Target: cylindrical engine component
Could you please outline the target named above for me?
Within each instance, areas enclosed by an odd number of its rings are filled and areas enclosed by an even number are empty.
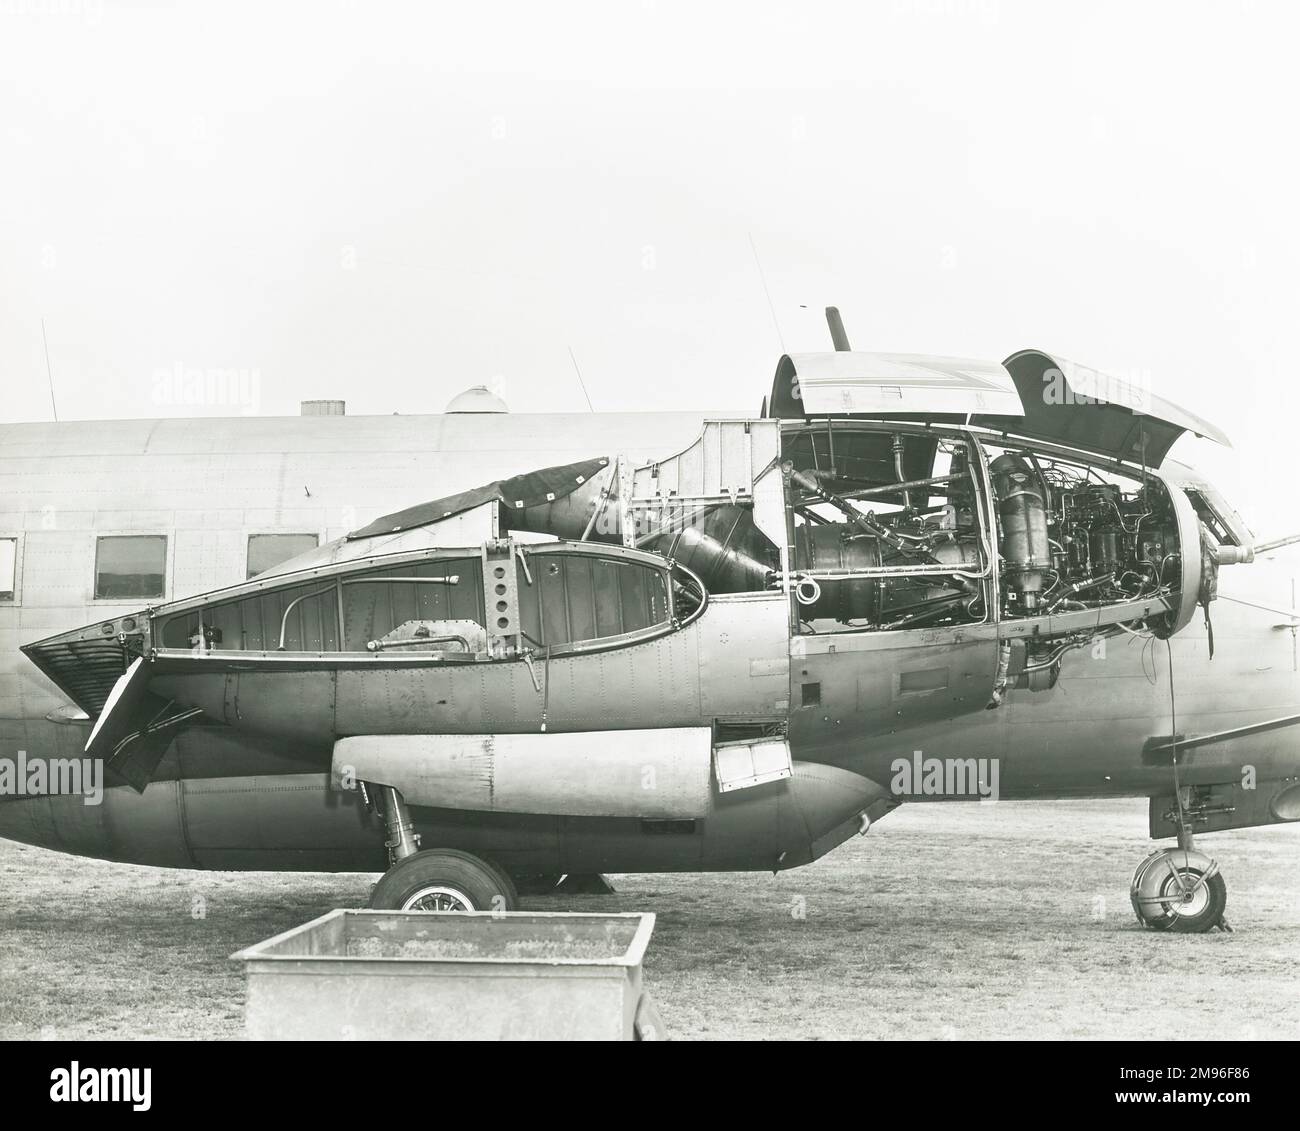
[[[857,619],[882,624],[932,608],[937,601],[959,599],[957,580],[938,577],[821,577],[795,588],[803,620],[832,619],[844,623]],[[795,532],[794,567],[797,572],[822,573],[916,564],[915,559],[860,531],[851,522],[800,525]],[[974,539],[942,542],[926,555],[934,561],[956,565],[974,556]]]
[[[1115,572],[1120,562],[1119,541],[1118,533],[1112,529],[1096,529],[1089,535],[1090,554],[1095,572],[1108,573]]]
[[[766,590],[769,576],[776,567],[774,548],[754,524],[751,508],[722,504],[675,527],[670,526],[657,536],[640,541],[641,548],[659,552],[681,564],[697,575],[710,593],[732,593]]]
[[[881,545],[878,540],[858,533],[850,524],[828,523],[819,525],[809,524],[796,528],[795,549],[795,568],[801,571],[859,569],[878,567],[882,564]],[[881,581],[873,578],[819,579],[820,592],[810,601],[801,600],[802,616],[807,620],[827,618],[844,622],[854,619],[879,620]]]
[[[1016,453],[1005,453],[993,461],[990,466],[1002,529],[1001,553],[1009,586],[1022,597],[1026,611],[1036,610],[1040,602],[1045,571],[1050,568],[1051,551],[1048,533],[1046,505],[1037,478],[1024,459]]]

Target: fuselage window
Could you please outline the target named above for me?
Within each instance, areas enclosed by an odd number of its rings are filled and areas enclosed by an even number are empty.
[[[96,600],[111,599],[159,598],[165,595],[166,537],[151,535],[105,536],[97,539],[94,596]]]
[[[266,534],[253,534],[249,536],[247,550],[247,578],[251,578],[299,555],[316,548],[319,544],[318,534],[270,533]]]
[[[0,543],[0,602],[12,602],[15,598],[17,583],[17,539],[11,538],[1,538]]]

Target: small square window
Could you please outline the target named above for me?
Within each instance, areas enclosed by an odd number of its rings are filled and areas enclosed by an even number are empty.
[[[247,562],[247,577],[251,578],[318,546],[319,542],[318,535],[291,533],[285,534],[251,534],[248,539]]]
[[[15,598],[17,583],[17,538],[0,538],[0,602],[12,602]]]
[[[810,682],[801,685],[801,706],[805,707],[821,705],[821,687],[820,682]]]
[[[127,536],[105,536],[97,539],[94,598],[98,600],[111,600],[161,597],[165,595],[166,537],[151,535]]]

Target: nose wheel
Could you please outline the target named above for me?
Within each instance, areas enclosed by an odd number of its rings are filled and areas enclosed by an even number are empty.
[[[1231,930],[1224,918],[1227,897],[1226,884],[1217,863],[1198,851],[1180,848],[1158,850],[1147,857],[1135,870],[1130,891],[1131,901],[1138,919],[1143,925],[1158,930],[1176,933],[1204,933],[1216,927],[1225,931]]]

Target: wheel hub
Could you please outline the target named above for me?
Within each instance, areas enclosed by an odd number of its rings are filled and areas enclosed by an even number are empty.
[[[432,884],[419,888],[404,900],[401,910],[406,911],[441,912],[464,912],[476,910],[470,897],[460,890],[446,885]]]
[[[1208,886],[1200,873],[1192,871],[1181,871],[1176,875],[1171,875],[1165,880],[1160,893],[1162,897],[1169,897],[1169,902],[1165,904],[1171,913],[1194,917],[1204,912],[1209,903],[1210,897]]]

